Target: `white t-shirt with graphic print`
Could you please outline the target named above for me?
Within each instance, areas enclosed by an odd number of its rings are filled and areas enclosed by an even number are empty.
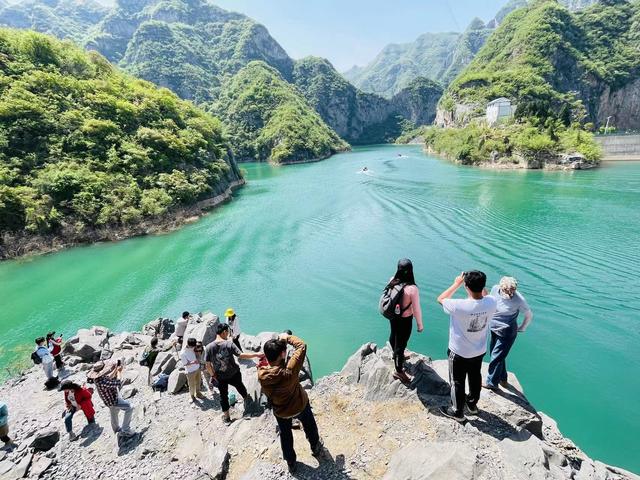
[[[449,350],[464,358],[472,358],[485,354],[487,347],[487,336],[489,323],[498,306],[496,300],[489,295],[477,301],[471,298],[463,299],[445,299],[442,304],[444,311],[450,315]]]

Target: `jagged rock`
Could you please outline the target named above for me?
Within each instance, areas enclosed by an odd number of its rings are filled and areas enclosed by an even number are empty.
[[[156,336],[160,339],[165,340],[169,338],[175,331],[175,325],[173,321],[169,319],[165,318],[159,318],[155,320],[148,323],[143,326],[142,331],[143,334],[150,337]]]
[[[38,478],[53,464],[54,460],[46,456],[40,456],[34,460],[29,472],[30,476],[34,478]]]
[[[33,457],[33,453],[27,453],[21,460],[18,464],[14,465],[10,470],[2,475],[1,480],[17,480],[22,478],[26,476],[32,461]]]
[[[31,447],[36,451],[47,451],[54,447],[59,440],[60,436],[59,431],[55,429],[49,429],[36,434],[34,438],[29,445]]]
[[[185,331],[185,335],[184,336],[185,340],[189,338],[194,338],[204,344],[202,345],[207,345],[215,340],[216,336],[216,330],[217,326],[220,322],[218,316],[210,313],[206,313],[202,317],[196,316],[190,321]]]
[[[12,469],[14,468],[15,464],[9,460],[3,460],[1,461],[0,462],[0,475],[3,475],[8,472]]]
[[[123,399],[128,399],[132,397],[136,394],[138,390],[134,387],[129,385],[121,389],[121,395]]]
[[[501,450],[507,478],[527,478],[533,480],[538,480],[555,479],[562,480],[570,477],[571,471],[565,473],[559,465],[550,464],[547,456],[541,445],[541,441],[526,430],[521,430],[512,436],[504,439],[498,444]],[[566,458],[563,464],[567,465]]]
[[[170,374],[175,368],[177,364],[177,360],[172,352],[160,352],[157,357],[154,363],[153,368],[151,372],[151,376],[154,377],[161,373]]]
[[[388,469],[382,480],[468,480],[476,478],[474,474],[477,454],[471,446],[464,443],[442,442],[414,442],[400,449],[392,458]]]
[[[121,382],[123,386],[125,386],[133,384],[138,379],[140,374],[139,371],[133,369],[129,369],[124,372]],[[127,364],[126,360],[124,363]]]
[[[187,377],[185,369],[177,369],[172,371],[169,377],[168,382],[167,392],[173,394],[180,393],[184,389],[187,384]]]
[[[344,377],[352,383],[359,383],[361,376],[361,370],[364,359],[371,354],[377,352],[377,345],[374,343],[366,343],[359,348],[357,352],[352,355],[347,361],[340,373]]]
[[[230,455],[226,448],[210,443],[200,458],[199,463],[200,467],[208,474],[211,479],[216,480],[221,480],[225,479],[229,468],[229,463]]]
[[[88,343],[83,342],[73,343],[69,343],[65,344],[65,353],[80,358],[84,362],[94,362],[100,359],[102,351],[102,346],[100,346],[98,340],[93,340]]]
[[[582,462],[579,470],[572,479],[575,480],[640,480],[640,476],[634,474],[625,470],[610,466],[598,461],[593,461],[589,459]]]
[[[128,347],[129,349],[140,344],[140,340],[134,335],[126,332],[120,334],[114,335],[109,341],[111,349],[115,350],[124,349]]]

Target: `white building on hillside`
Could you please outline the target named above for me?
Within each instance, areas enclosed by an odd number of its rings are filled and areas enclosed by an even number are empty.
[[[514,116],[515,110],[515,105],[512,105],[509,99],[502,97],[492,101],[487,104],[486,113],[486,120],[489,125],[493,125],[501,121],[506,120]]]

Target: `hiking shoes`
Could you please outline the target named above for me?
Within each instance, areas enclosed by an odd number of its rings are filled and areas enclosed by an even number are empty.
[[[290,474],[295,474],[297,470],[297,461],[292,461],[294,462],[287,462],[288,470]]]
[[[469,414],[474,415],[478,415],[479,413],[479,411],[476,404],[471,404],[473,403],[466,402],[466,406],[469,413]]]
[[[500,381],[499,384],[501,386],[504,388],[509,388],[510,386],[510,384],[506,380],[504,381]]]
[[[497,391],[499,390],[498,387],[487,383],[483,383],[481,387],[492,391]]]
[[[443,406],[439,408],[440,413],[445,416],[449,418],[451,418],[462,424],[466,421],[466,419],[464,415],[458,415],[457,412],[450,407],[446,406]]]
[[[323,439],[319,439],[318,443],[315,446],[312,450],[312,455],[317,458],[323,458],[325,455],[326,451],[324,445]]]

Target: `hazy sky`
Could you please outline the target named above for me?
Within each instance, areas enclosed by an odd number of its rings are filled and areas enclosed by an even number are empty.
[[[368,63],[387,43],[401,43],[411,41],[424,32],[462,31],[476,16],[486,21],[492,18],[508,0],[212,0],[219,6],[248,15],[266,26],[277,41],[295,58],[311,55],[326,57],[342,72],[355,64],[362,65]]]

